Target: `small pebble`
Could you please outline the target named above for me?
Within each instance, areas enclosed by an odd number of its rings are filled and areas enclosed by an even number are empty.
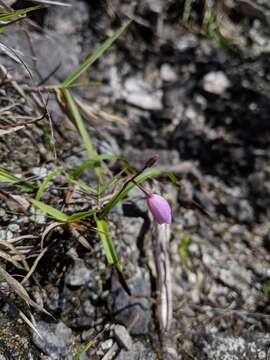
[[[132,340],[129,333],[126,328],[122,325],[116,325],[114,329],[114,333],[115,339],[120,347],[125,349],[126,350],[130,350],[132,347]]]

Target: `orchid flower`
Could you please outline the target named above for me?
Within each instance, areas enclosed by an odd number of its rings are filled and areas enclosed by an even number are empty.
[[[147,203],[155,221],[159,224],[171,224],[172,218],[171,212],[171,208],[169,204],[162,196],[155,194],[149,192],[148,194],[147,192]]]

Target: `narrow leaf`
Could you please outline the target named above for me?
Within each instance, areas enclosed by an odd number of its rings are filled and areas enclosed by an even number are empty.
[[[9,171],[3,168],[0,168],[0,184],[1,182],[6,183],[12,183],[12,184],[24,189],[27,190],[33,191],[34,190],[34,186],[33,185],[22,178],[20,178],[14,175]]]
[[[114,207],[128,194],[130,190],[132,190],[135,185],[135,183],[131,182],[128,185],[123,188],[113,196],[109,202],[105,205],[99,217],[103,218],[108,215],[109,211]],[[157,168],[155,168],[143,173],[137,177],[136,178],[136,183],[140,183],[159,174],[160,174],[161,171]]]
[[[58,169],[48,174],[44,179],[39,188],[35,198],[36,200],[40,200],[46,188],[49,183],[50,182],[57,176],[61,173],[62,169]]]
[[[33,199],[28,200],[33,204],[33,205],[54,218],[59,221],[63,222],[67,222],[69,218],[69,216],[59,210],[56,209],[40,201]]]
[[[68,216],[67,222],[73,222],[81,220],[91,216],[97,213],[98,209],[91,209],[93,210],[84,211],[72,214],[73,215]]]
[[[9,11],[4,12],[0,13],[0,21],[8,21],[20,16],[23,16],[30,12],[35,11],[41,8],[41,6],[39,5],[37,6],[29,7],[21,9]]]
[[[119,158],[118,157],[113,155],[105,154],[100,154],[102,155],[97,155],[93,157],[89,160],[87,160],[82,163],[73,169],[74,170],[69,171],[69,175],[75,178],[79,176],[82,173],[88,168],[93,168],[99,166],[100,166],[101,161],[106,160],[110,160]]]
[[[67,103],[70,113],[72,117],[75,122],[81,136],[87,152],[89,159],[91,160],[97,156],[97,154],[93,146],[87,130],[78,108],[71,94],[68,89],[63,89],[62,91]],[[99,168],[96,168],[95,170],[98,181],[100,183],[104,182],[102,180],[101,172]]]
[[[108,232],[108,226],[105,220],[101,219],[97,219],[96,221],[97,227],[99,231],[100,237],[102,241],[106,257],[109,264],[114,266],[120,271],[121,271],[121,267],[115,248],[113,243]]]
[[[69,87],[80,75],[98,59],[103,55],[103,54],[112,44],[123,32],[128,26],[129,25],[131,21],[126,21],[116,32],[115,30],[114,34],[101,44],[93,53],[88,55],[83,63],[78,66],[65,80],[63,83],[63,87]]]

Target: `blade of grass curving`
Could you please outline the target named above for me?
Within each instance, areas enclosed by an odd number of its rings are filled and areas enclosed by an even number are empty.
[[[67,222],[68,220],[69,224],[71,222],[79,221],[88,217],[92,216],[97,213],[98,209],[91,209],[93,210],[84,211],[72,214],[73,215],[68,216]]]
[[[62,89],[63,94],[66,100],[70,113],[72,117],[75,122],[81,136],[87,152],[89,159],[96,158],[97,154],[93,146],[87,130],[78,108],[70,92],[66,89]],[[103,184],[102,175],[100,169],[101,168],[96,167],[95,170],[96,174],[99,184]]]
[[[85,191],[92,195],[96,195],[98,194],[97,190],[90,186],[85,184],[86,183],[80,182],[74,179],[68,175],[70,182],[71,183],[78,186],[81,190]]]
[[[6,183],[10,183],[26,190],[30,191],[34,191],[35,189],[35,187],[33,185],[22,178],[20,178],[11,173],[10,171],[3,168],[0,168],[0,184],[1,182]]]
[[[117,270],[121,272],[121,267],[115,248],[111,238],[108,231],[108,225],[104,219],[96,219],[96,223],[103,246],[107,260],[109,264],[115,266]]]
[[[52,207],[42,202],[35,199],[29,199],[30,202],[37,208],[41,210],[45,213],[51,216],[57,220],[63,222],[68,222],[69,216],[59,210]]]
[[[0,268],[0,274],[10,286],[19,297],[24,300],[27,305],[31,305],[32,306],[38,310],[43,312],[51,316],[51,314],[47,312],[44,308],[36,303],[32,300],[27,292],[23,286],[13,277],[1,267]]]
[[[106,154],[100,154],[102,155],[97,155],[93,157],[89,160],[87,160],[83,162],[72,170],[70,172],[69,170],[69,175],[74,178],[76,178],[88,168],[92,168],[95,167],[100,166],[100,162],[104,160],[114,160],[119,158],[118,156]]]
[[[20,64],[25,68],[31,79],[32,79],[32,77],[31,72],[29,68],[26,64],[21,57],[22,56],[19,56],[17,51],[16,51],[10,47],[1,42],[0,43],[0,50],[5,53],[5,54],[16,62]],[[1,26],[0,28],[1,30]]]
[[[42,337],[34,324],[31,320],[27,318],[25,314],[23,312],[19,310],[19,315],[22,319],[42,340]]]
[[[66,88],[73,84],[75,80],[77,80],[81,74],[99,58],[103,55],[103,54],[112,44],[125,30],[128,26],[130,24],[131,20],[126,22],[119,28],[119,29],[115,31],[113,35],[106,39],[93,53],[88,55],[83,63],[78,66],[64,81],[62,85],[65,89]]]
[[[122,169],[121,171],[114,176],[108,181],[99,188],[99,191],[98,195],[100,195],[108,189],[112,187],[120,178],[122,175],[126,170],[127,169]]]
[[[31,268],[28,272],[27,274],[21,282],[22,286],[25,282],[29,281],[28,280],[34,272],[40,260],[48,249],[49,248],[44,248],[42,251],[35,260]]]
[[[57,176],[61,173],[62,169],[63,168],[60,168],[50,173],[45,177],[38,190],[35,198],[36,200],[40,200],[48,184]]]
[[[103,208],[100,213],[99,218],[103,218],[107,216],[111,209],[117,205],[128,193],[131,189],[132,190],[135,185],[135,183],[131,182],[126,186],[124,184],[124,187],[112,197],[110,201]],[[137,177],[136,178],[136,183],[140,183],[148,179],[160,174],[161,172],[162,171],[157,168],[155,168],[141,174]]]
[[[32,0],[33,2],[38,3],[45,5],[62,6],[68,7],[72,7],[72,4],[68,3],[66,3],[54,0]]]
[[[102,84],[102,82],[101,81],[89,80],[90,81],[86,81],[76,82],[74,83],[68,87],[69,89],[74,88],[86,87],[91,86],[98,86]],[[61,83],[59,87],[62,88],[62,84]]]
[[[5,251],[0,250],[0,258],[2,258],[7,261],[11,263],[16,267],[19,269],[23,269],[23,266],[20,265],[17,260],[16,260]]]

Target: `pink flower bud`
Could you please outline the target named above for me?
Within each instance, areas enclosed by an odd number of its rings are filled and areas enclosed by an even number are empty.
[[[162,223],[171,224],[171,208],[169,204],[162,196],[155,194],[149,193],[147,196],[147,203],[150,210],[153,216],[155,221],[159,224],[164,224]]]
[[[158,154],[154,154],[156,155],[151,156],[147,161],[145,164],[144,168],[148,168],[153,166],[159,159],[160,158]]]

